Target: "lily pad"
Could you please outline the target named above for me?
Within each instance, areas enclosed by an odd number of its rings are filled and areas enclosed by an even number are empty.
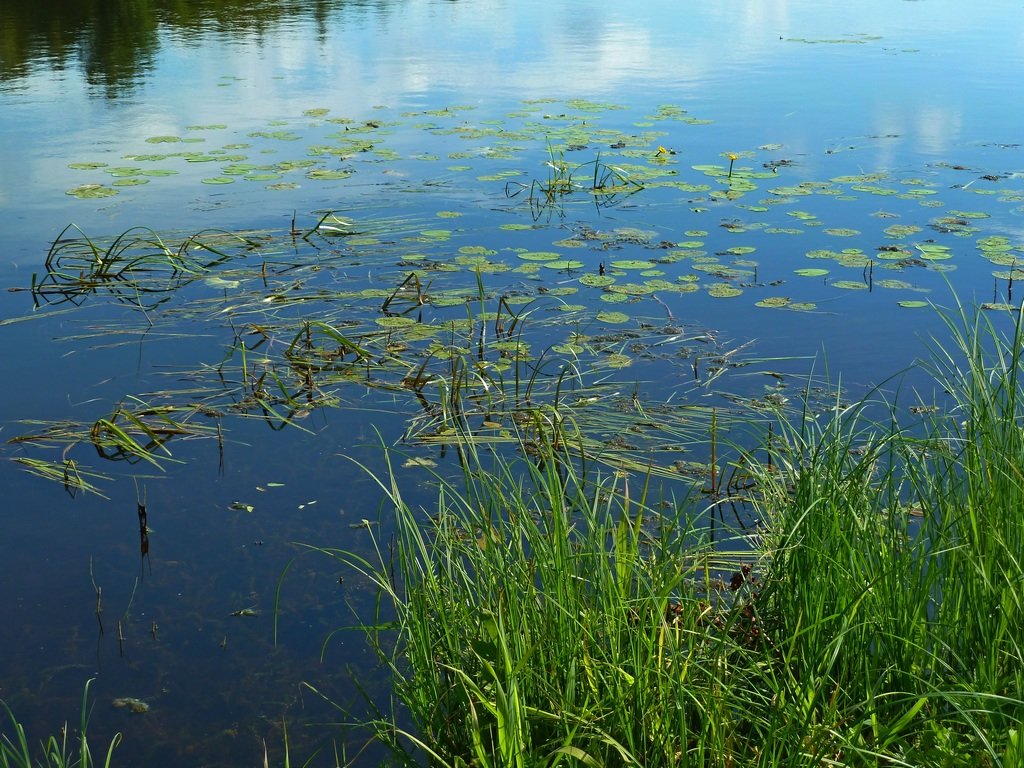
[[[66,191],[66,194],[82,199],[95,199],[109,197],[118,194],[118,190],[99,184],[83,184]]]
[[[612,266],[618,269],[627,269],[646,270],[655,267],[654,263],[648,260],[619,260],[610,262]]]
[[[869,288],[863,281],[843,280],[839,280],[831,283],[832,286],[837,288],[849,290],[861,290]]]
[[[579,279],[579,282],[584,285],[592,287],[605,287],[615,283],[615,278],[607,275],[585,275]]]
[[[755,306],[766,308],[781,308],[790,305],[791,301],[790,297],[768,297],[755,303]]]
[[[384,316],[375,318],[375,323],[380,326],[393,329],[416,325],[417,321],[413,318],[401,316]]]
[[[714,283],[708,286],[708,294],[713,297],[718,298],[729,298],[738,296],[743,293],[742,289],[736,287],[728,283]]]
[[[306,177],[313,180],[340,180],[348,178],[353,175],[351,171],[343,170],[319,169],[314,169],[307,172]]]

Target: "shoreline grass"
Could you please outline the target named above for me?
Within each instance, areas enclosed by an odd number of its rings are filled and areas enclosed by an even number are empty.
[[[395,709],[369,725],[400,764],[463,766],[1024,766],[1024,608],[1024,393],[1020,392],[1024,329],[1020,312],[1007,335],[986,315],[971,316],[962,308],[948,319],[953,344],[934,348],[927,369],[952,405],[909,428],[890,415],[878,421],[874,402],[842,408],[820,422],[808,412],[779,422],[771,440],[743,457],[743,472],[754,481],[746,501],[762,522],[756,540],[739,532],[724,542],[693,526],[717,500],[693,491],[679,500],[663,496],[656,477],[581,468],[558,421],[533,436],[530,452],[509,457],[484,450],[470,439],[458,443],[463,474],[453,482],[437,476],[437,509],[416,510],[404,502],[395,470],[378,481],[398,519],[395,542],[378,542],[375,562],[338,549],[323,549],[375,582],[380,622],[361,627],[394,676]]]
[[[6,702],[0,701],[9,721],[11,732],[0,732],[0,768],[92,768],[99,765],[107,768],[111,766],[114,751],[121,742],[121,733],[113,735],[101,763],[95,760],[89,745],[87,734],[90,708],[89,701],[89,690],[93,680],[88,680],[84,687],[78,732],[69,742],[70,730],[65,722],[59,735],[51,735],[39,744],[41,752],[35,753],[22,726]]]

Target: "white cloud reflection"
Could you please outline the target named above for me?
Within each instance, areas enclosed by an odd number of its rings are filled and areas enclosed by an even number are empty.
[[[110,151],[157,134],[180,134],[191,124],[225,123],[240,132],[276,118],[295,118],[308,108],[327,107],[336,115],[365,117],[376,104],[416,110],[451,104],[483,104],[499,114],[515,108],[521,99],[582,97],[647,108],[660,103],[679,103],[696,116],[715,120],[714,130],[684,135],[679,144],[706,143],[708,153],[781,141],[793,155],[822,158],[833,147],[856,146],[856,162],[867,170],[898,168],[942,158],[953,160],[967,143],[1018,141],[1015,129],[1024,123],[1024,107],[1017,97],[1024,45],[1024,8],[1010,0],[992,0],[965,13],[961,2],[872,0],[848,4],[825,4],[804,0],[685,2],[662,0],[641,3],[534,0],[410,0],[347,8],[324,32],[300,21],[253,39],[230,43],[211,35],[198,44],[178,37],[167,43],[145,85],[113,101],[94,96],[74,73],[32,77],[20,94],[0,94],[0,127],[10,148],[0,154],[0,175],[20,179],[28,195],[50,193],[65,180],[68,157],[84,150]],[[64,104],[52,143],[42,143],[30,126],[50,117],[54,101]],[[870,139],[894,133],[899,139]]]

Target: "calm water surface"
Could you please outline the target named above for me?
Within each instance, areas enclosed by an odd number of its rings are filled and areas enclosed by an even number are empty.
[[[0,344],[5,374],[0,389],[2,520],[0,576],[0,693],[37,737],[75,716],[83,683],[95,676],[92,732],[98,740],[122,731],[119,765],[251,764],[262,757],[263,739],[280,762],[283,721],[300,756],[334,738],[354,754],[366,734],[316,724],[359,718],[361,700],[347,670],[384,697],[383,679],[359,636],[339,635],[321,652],[325,635],[373,596],[322,558],[301,557],[283,584],[277,646],[272,627],[278,576],[301,551],[293,542],[364,548],[382,504],[375,485],[341,454],[382,469],[377,443],[397,441],[418,412],[417,404],[380,389],[347,387],[337,402],[282,430],[275,418],[224,418],[223,441],[178,439],[164,467],[99,459],[89,442],[19,443],[55,423],[91,424],[127,402],[172,403],[210,386],[211,371],[226,360],[240,370],[238,338],[257,344],[252,325],[289,323],[307,311],[336,323],[348,320],[325,295],[347,286],[391,291],[418,260],[462,265],[461,272],[437,273],[436,290],[477,290],[472,258],[485,256],[485,284],[509,295],[550,293],[534,315],[555,329],[565,316],[591,328],[595,311],[626,309],[626,330],[675,325],[732,341],[794,373],[825,367],[856,387],[880,382],[922,354],[922,338],[941,331],[935,314],[908,301],[1013,302],[1011,271],[1024,255],[1024,106],[1018,96],[1024,68],[1024,8],[1006,0],[970,7],[949,1],[639,3],[470,1],[29,3],[15,0],[0,5],[0,277]],[[29,291],[55,238],[69,223],[101,243],[135,226],[151,227],[173,242],[206,228],[259,232],[278,289],[292,272],[305,304],[239,311],[261,283],[240,256],[153,303],[98,294],[34,305]],[[569,163],[605,162],[643,179],[644,191],[603,196],[575,193],[538,208],[527,203],[531,181],[547,179],[558,153]],[[638,385],[653,399],[684,398],[692,355],[663,356],[652,345],[627,368],[603,372],[628,391]],[[28,457],[59,461],[64,451],[103,475],[102,493],[69,495],[12,460]],[[331,209],[362,230],[365,242],[319,239],[318,251],[287,236],[293,217],[304,231]],[[579,288],[580,275],[597,275],[601,261],[620,284],[660,280],[696,290],[634,290],[622,305],[605,305],[601,287]],[[521,251],[550,251],[583,264],[573,269],[521,271]],[[724,377],[726,389],[758,395],[757,377]],[[292,340],[281,332],[253,354],[271,356]],[[111,705],[120,696],[147,702],[145,715]],[[138,501],[147,505],[148,541],[139,540]],[[352,714],[333,709],[301,682],[309,682]],[[410,477],[412,498],[430,498]],[[116,195],[75,197],[97,187]]]

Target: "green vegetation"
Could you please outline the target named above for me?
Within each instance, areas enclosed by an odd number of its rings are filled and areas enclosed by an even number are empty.
[[[648,463],[657,451],[663,472],[675,473],[671,463],[688,444],[702,444],[712,409],[698,400],[716,378],[750,360],[717,342],[712,332],[681,325],[650,285],[618,284],[595,261],[577,275],[584,262],[562,259],[558,253],[488,249],[464,244],[452,258],[422,242],[424,233],[451,235],[448,230],[422,230],[417,220],[341,218],[326,212],[307,230],[227,232],[210,230],[183,237],[135,227],[110,240],[93,239],[69,226],[57,238],[28,289],[36,309],[23,320],[39,320],[91,306],[98,311],[76,342],[102,337],[106,345],[129,345],[151,337],[166,345],[198,335],[212,340],[169,387],[163,379],[92,410],[84,419],[21,420],[24,432],[6,439],[13,460],[25,470],[75,492],[103,494],[119,469],[142,464],[157,470],[181,461],[171,450],[185,440],[204,439],[222,462],[234,421],[261,418],[271,429],[300,428],[304,416],[374,396],[377,410],[402,415],[407,443],[426,445],[448,442],[457,425],[473,418],[480,441],[515,442],[514,430],[541,402],[572,410],[588,454],[617,467]],[[657,404],[649,414],[640,406],[638,378],[626,385],[609,379],[608,371],[656,362],[682,367],[672,408]],[[517,266],[532,255],[563,275],[554,286]],[[592,234],[610,247],[639,236],[633,229]],[[352,275],[353,263],[374,273],[365,280]],[[609,296],[623,298],[614,311],[601,309]],[[677,285],[661,281],[657,291],[669,296]]]
[[[52,735],[41,743],[41,755],[34,757],[24,729],[6,703],[0,701],[9,718],[11,734],[0,734],[0,768],[86,768],[101,765],[107,768],[111,765],[113,752],[121,740],[120,734],[115,735],[110,742],[102,763],[97,763],[93,757],[88,743],[87,734],[90,680],[86,683],[83,697],[78,736],[69,744],[68,740],[69,734],[66,723],[59,736]]]
[[[395,542],[375,541],[376,560],[338,549],[322,550],[358,571],[379,590],[377,622],[361,628],[393,673],[398,706],[372,723],[375,734],[403,763],[478,766],[586,765],[591,766],[1016,766],[1023,765],[1024,639],[1024,393],[1020,382],[1024,337],[1021,314],[1008,335],[999,330],[1005,316],[971,316],[962,309],[948,320],[954,342],[936,349],[927,368],[950,402],[911,408],[923,420],[908,427],[893,407],[869,399],[816,418],[809,404],[795,416],[777,413],[756,452],[738,451],[729,484],[713,473],[706,488],[674,499],[648,473],[606,472],[573,450],[574,434],[554,410],[539,411],[516,457],[489,452],[468,436],[457,442],[464,474],[453,482],[437,476],[437,505],[421,512],[404,501],[395,470],[379,482],[399,523]],[[701,521],[726,519],[727,504],[748,504],[760,526],[728,535]]]

